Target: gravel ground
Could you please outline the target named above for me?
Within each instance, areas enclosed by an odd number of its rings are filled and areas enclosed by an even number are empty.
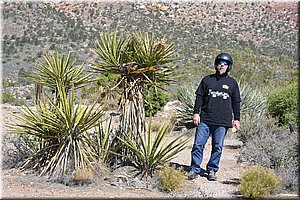
[[[91,182],[93,183],[80,186],[67,186],[49,179],[46,177],[41,177],[30,171],[22,171],[17,168],[9,168],[13,163],[17,163],[18,158],[12,144],[16,137],[7,134],[5,124],[14,120],[12,113],[18,113],[15,107],[2,105],[2,127],[1,132],[3,136],[2,143],[2,153],[3,161],[1,170],[2,180],[2,198],[49,198],[53,197],[62,198],[70,198],[74,197],[83,198],[166,198],[240,198],[239,185],[241,176],[241,172],[245,166],[241,163],[237,163],[240,148],[242,143],[229,134],[225,141],[223,154],[220,166],[220,170],[217,174],[218,180],[214,182],[208,181],[206,177],[200,176],[193,180],[185,180],[183,187],[175,192],[168,193],[160,191],[158,187],[158,183],[155,178],[148,180],[152,186],[146,187],[146,183],[134,177],[130,167],[121,168],[112,172],[102,167],[100,175]],[[190,163],[190,154],[193,140],[191,139],[187,148],[175,157],[171,162],[187,170]],[[204,158],[202,168],[204,168],[209,158],[211,145],[209,140],[204,153]],[[298,197],[292,194],[282,194],[275,197],[292,198]]]

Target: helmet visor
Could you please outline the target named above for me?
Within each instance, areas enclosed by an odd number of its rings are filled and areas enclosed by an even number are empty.
[[[229,62],[225,60],[218,60],[216,64],[219,65],[223,65],[221,64],[225,65],[229,65]]]

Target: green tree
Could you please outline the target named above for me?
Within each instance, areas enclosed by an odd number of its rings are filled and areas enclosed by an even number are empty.
[[[151,87],[148,89],[149,88],[145,88],[145,93],[147,94],[144,94],[145,102],[145,111],[146,117],[152,116],[156,114],[168,101],[169,100],[169,96],[166,92],[159,88],[158,87],[156,91],[155,88]]]

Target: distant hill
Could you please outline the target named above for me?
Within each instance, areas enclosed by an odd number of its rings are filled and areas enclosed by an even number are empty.
[[[2,23],[3,29],[3,47],[2,66],[3,78],[16,75],[21,68],[28,69],[44,53],[50,50],[71,51],[79,54],[78,64],[94,59],[92,48],[100,33],[105,32],[111,32],[115,30],[124,31],[137,31],[150,32],[175,44],[178,54],[182,58],[182,62],[202,62],[211,66],[213,55],[211,49],[238,49],[242,50],[247,47],[260,56],[274,57],[279,56],[287,56],[297,63],[298,35],[297,13],[299,8],[297,2],[247,2],[243,3],[227,2],[163,2],[159,3],[156,1],[145,3],[141,1],[119,2],[110,1],[96,2],[89,1],[68,3],[62,0],[58,3],[42,2],[4,2]]]

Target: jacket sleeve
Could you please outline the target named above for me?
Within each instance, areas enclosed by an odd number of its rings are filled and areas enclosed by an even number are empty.
[[[240,106],[241,100],[239,88],[238,84],[235,81],[235,88],[233,92],[232,99],[232,107],[234,116],[234,120],[239,120],[240,122]]]
[[[204,90],[205,92],[204,88],[205,90],[204,85],[204,81],[202,80],[197,89],[195,93],[196,95],[194,107],[194,114],[199,114],[200,112],[203,101],[203,98],[205,93]]]

